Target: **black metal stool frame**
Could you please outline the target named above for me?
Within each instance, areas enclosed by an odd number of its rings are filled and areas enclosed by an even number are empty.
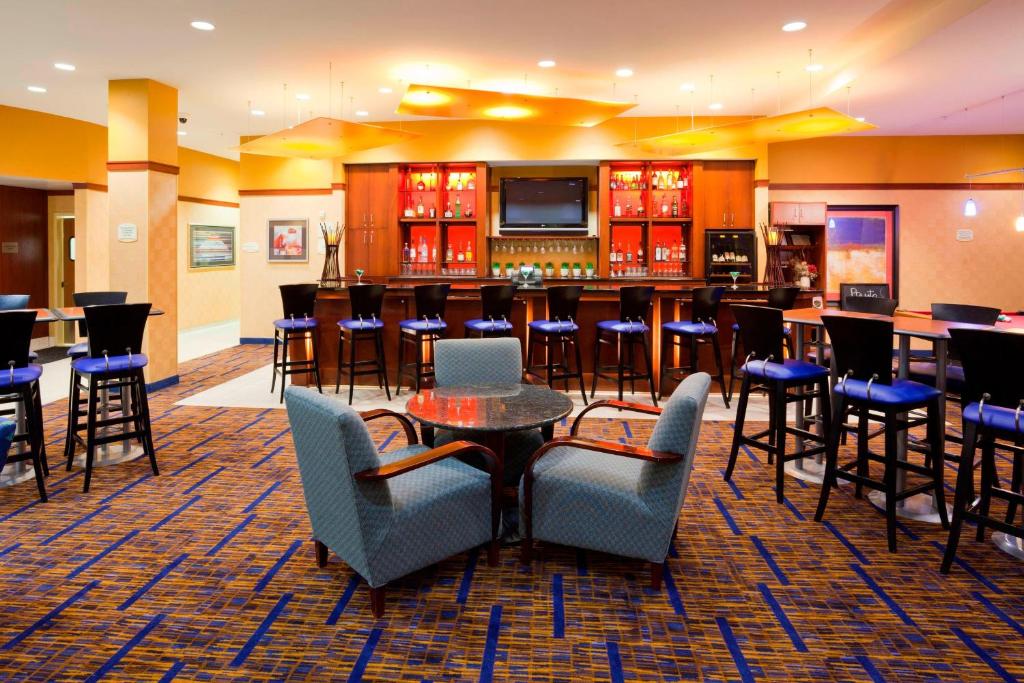
[[[593,360],[593,373],[590,397],[594,399],[599,377],[616,381],[619,401],[623,400],[624,382],[629,381],[631,394],[635,393],[635,381],[647,381],[653,405],[658,406],[652,371],[650,337],[648,332],[618,332],[597,327],[596,331]],[[630,286],[620,288],[620,322],[646,325],[646,316],[651,306],[651,302],[655,288],[650,286]],[[616,348],[616,363],[612,365],[600,365],[601,346],[608,346]],[[637,373],[634,348],[636,344],[640,346],[644,360],[645,373]]]
[[[383,328],[374,324],[380,319],[386,285],[364,284],[348,286],[348,290],[351,307],[351,320],[366,321],[371,325],[366,329],[354,329],[339,325],[338,360],[335,393],[339,393],[342,373],[346,373],[349,381],[349,405],[353,402],[355,380],[357,376],[372,374],[377,376],[379,387],[384,389],[390,402],[391,398],[386,370],[386,360],[383,339]],[[371,359],[356,360],[358,342],[373,342],[376,355]],[[349,359],[346,367],[344,360],[344,348],[347,335],[349,346]]]
[[[698,371],[700,346],[711,344],[717,372],[714,376],[719,384],[724,404],[728,409],[730,402],[724,376],[717,322],[718,309],[724,291],[724,287],[704,287],[692,289],[691,322],[709,325],[716,331],[705,334],[685,335],[667,333],[663,326],[661,336],[660,380],[657,399],[663,398],[666,380],[673,380],[677,383],[681,382],[687,373],[694,373]],[[676,348],[688,348],[689,356],[689,365],[676,367],[666,364]],[[682,336],[689,336],[689,341],[686,345],[678,338]]]
[[[525,374],[536,377],[553,388],[555,381],[562,380],[565,385],[565,391],[569,392],[569,379],[577,378],[584,404],[588,403],[583,377],[582,362],[578,339],[578,330],[545,332],[529,327],[528,332],[527,355]],[[561,285],[547,288],[547,320],[558,323],[565,322],[578,326],[576,322],[579,302],[584,287],[576,285]],[[534,349],[537,345],[544,346],[546,363],[542,365],[533,365]],[[575,371],[569,366],[568,346],[572,347],[576,366]],[[556,347],[562,351],[559,360],[555,365],[553,352]],[[545,369],[545,375],[539,374],[538,369]]]
[[[287,375],[296,374],[312,374],[319,392],[322,393],[319,365],[318,342],[317,328],[305,329],[280,329],[275,326],[273,372],[271,392],[274,393],[277,376],[281,374],[280,402],[283,402]],[[300,317],[304,320],[314,318],[314,309],[318,284],[294,284],[280,286],[285,319],[296,320]],[[290,342],[310,338],[312,346],[312,358],[288,360],[288,350]],[[278,361],[279,346],[281,350],[281,361]]]
[[[8,453],[7,464],[31,459],[41,502],[47,502],[44,478],[49,472],[46,458],[42,407],[39,383],[35,381],[24,385],[18,390],[0,390],[0,404],[13,404],[12,408],[2,412],[11,414],[13,419],[18,403],[22,405],[24,417],[24,431],[16,432],[12,438],[12,450]],[[32,334],[37,313],[33,310],[0,310],[0,329],[4,330],[0,338],[0,361],[5,362],[7,367],[0,368],[0,372],[9,372],[13,374],[14,369],[27,366]],[[28,450],[21,453],[14,451],[13,445],[26,442]]]
[[[395,397],[401,393],[403,375],[409,374],[413,377],[415,393],[419,393],[421,389],[421,381],[434,377],[433,354],[428,362],[424,360],[423,343],[429,343],[432,350],[434,342],[447,336],[447,327],[436,330],[416,330],[399,327],[398,367]],[[442,284],[418,285],[414,289],[416,312],[416,320],[443,322],[447,298],[451,284]],[[404,361],[404,348],[406,344],[413,344],[415,348],[415,360],[409,364]],[[407,368],[412,368],[412,372],[407,372]]]

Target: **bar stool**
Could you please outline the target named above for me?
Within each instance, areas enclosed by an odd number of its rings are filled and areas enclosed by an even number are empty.
[[[83,491],[89,491],[96,448],[103,445],[137,439],[149,459],[154,476],[159,475],[153,443],[144,369],[148,364],[148,357],[140,352],[151,303],[130,304],[88,306],[84,310],[89,329],[89,354],[72,362],[72,368],[75,375],[74,393],[65,446],[68,472],[72,468],[76,445],[83,442],[78,432],[85,431],[86,464]],[[119,417],[109,416],[111,406],[106,403],[109,393],[115,389],[120,393]],[[85,422],[81,422],[80,396],[83,391],[88,392]],[[108,428],[124,425],[124,431],[112,431]]]
[[[962,396],[963,441],[950,531],[940,571],[947,574],[955,557],[964,520],[977,523],[976,541],[983,541],[986,528],[991,528],[1007,537],[1024,538],[1024,521],[1015,522],[1018,507],[1024,507],[1024,362],[1024,336],[996,330],[954,328],[949,331],[954,344],[958,349],[964,368],[965,381]],[[998,439],[999,447],[1012,452],[1013,463],[1009,489],[1001,487],[996,470],[995,451]],[[979,441],[982,449],[981,462],[980,497],[976,508],[973,504],[975,453]],[[991,502],[995,498],[1007,501],[1007,511],[1002,519],[991,514]],[[1011,546],[1016,552],[1017,543]]]
[[[629,286],[620,288],[619,319],[598,322],[595,339],[593,363],[594,369],[590,397],[594,398],[599,377],[616,380],[619,400],[623,400],[623,386],[625,381],[630,381],[630,394],[635,393],[635,381],[647,380],[653,404],[658,406],[653,383],[649,334],[650,329],[645,321],[655,288],[650,286]],[[616,349],[616,364],[603,366],[599,363],[602,344]],[[637,344],[641,347],[644,360],[644,374],[636,372],[634,348]]]
[[[513,326],[510,320],[516,287],[512,285],[485,285],[480,288],[481,296],[481,317],[465,321],[465,337],[477,336],[481,338],[490,337],[506,337],[512,334]]]
[[[0,294],[0,311],[21,310],[27,309],[29,305],[30,296],[27,294]],[[34,364],[38,359],[38,354],[30,349],[29,354],[29,362]]]
[[[547,319],[531,321],[528,326],[527,360],[526,373],[544,380],[551,388],[556,380],[565,381],[565,391],[569,390],[569,379],[577,378],[584,403],[588,403],[583,381],[581,356],[578,341],[579,327],[576,322],[579,303],[583,290],[583,286],[573,285],[552,286],[547,289]],[[539,345],[545,349],[546,364],[537,366],[533,366],[534,348]],[[575,370],[569,367],[568,348],[571,344],[575,358]],[[554,361],[555,348],[561,349],[557,365]],[[540,368],[545,370],[545,376],[539,373]]]
[[[41,501],[47,501],[43,474],[48,474],[43,433],[42,408],[39,385],[39,379],[42,374],[43,366],[29,362],[29,349],[36,317],[36,310],[12,310],[0,312],[0,360],[6,367],[0,369],[0,404],[13,404],[12,408],[3,412],[15,415],[20,411],[24,421],[24,430],[19,433],[15,432],[10,439],[14,443],[28,443],[28,450],[21,453],[8,453],[7,463],[19,462],[31,459]]]
[[[339,393],[342,371],[347,372],[349,383],[349,406],[353,400],[355,376],[375,373],[380,387],[384,389],[390,402],[391,397],[386,374],[386,361],[383,340],[384,323],[381,319],[382,308],[386,285],[374,284],[359,284],[347,286],[351,309],[351,317],[338,321],[339,332],[338,359],[335,393]],[[375,355],[370,359],[356,360],[357,346],[360,341],[369,341],[374,343]],[[350,350],[347,368],[343,368],[344,348],[347,336]],[[367,369],[356,370],[359,366]]]
[[[893,316],[897,307],[897,300],[889,298],[890,292],[888,284],[866,283],[840,283],[838,306],[841,311]],[[829,365],[831,358],[831,349],[829,345],[822,344],[823,351],[820,365]],[[817,361],[817,338],[812,345],[807,354],[809,359]],[[869,291],[884,294],[884,297],[866,296],[861,291]],[[815,329],[814,335],[824,334],[821,330]]]
[[[398,376],[396,382],[396,397],[400,394],[403,374],[409,374],[413,377],[416,394],[420,391],[422,379],[434,377],[433,352],[433,342],[447,336],[447,323],[443,320],[450,283],[418,285],[414,289],[416,309],[416,318],[399,322]],[[415,348],[415,362],[404,363],[404,346],[411,343]],[[424,361],[423,343],[431,344],[430,361]],[[409,373],[405,370],[409,367],[413,368]]]
[[[274,321],[275,330],[273,371],[271,393],[274,393],[277,374],[281,375],[280,403],[284,401],[284,393],[287,375],[298,374],[313,374],[319,392],[322,393],[318,357],[317,321],[314,315],[315,302],[318,289],[318,284],[279,285],[282,299],[284,318]],[[288,361],[288,349],[291,341],[311,339],[312,357]],[[282,350],[281,361],[277,361],[279,345]]]
[[[127,303],[127,292],[119,291],[99,291],[95,292],[73,292],[73,301],[76,307],[81,307],[96,305],[110,305]],[[66,354],[72,361],[88,355],[88,341],[76,343],[69,347]],[[78,336],[87,339],[88,335],[88,327],[85,319],[78,321]],[[68,396],[69,404],[68,411],[71,412],[70,402],[74,392],[75,374],[72,368],[70,376],[69,392]]]
[[[777,308],[784,311],[792,309],[801,290],[799,287],[776,287],[768,290],[766,305],[772,308]],[[738,361],[741,348],[739,330],[739,323],[733,323],[732,327],[731,360],[731,371],[728,392],[730,402],[733,397],[734,381],[738,378],[739,368]],[[783,330],[785,344],[791,359],[795,356],[790,328],[784,326]]]
[[[827,436],[831,427],[829,384],[830,373],[827,368],[798,359],[784,359],[783,354],[783,312],[779,309],[759,306],[733,305],[732,310],[739,325],[743,346],[748,351],[747,360],[742,366],[743,376],[730,455],[724,478],[730,481],[741,444],[756,447],[768,453],[769,463],[774,460],[776,471],[776,497],[778,504],[784,501],[785,464],[791,461],[825,453]],[[767,390],[769,402],[769,428],[750,436],[743,435],[746,412],[750,393],[756,388]],[[820,420],[823,426],[823,435],[787,425],[788,405],[795,402],[802,411],[804,402],[820,399]],[[786,452],[787,435],[818,443],[818,446],[791,453]],[[767,436],[768,442],[760,441]]]
[[[995,325],[1001,312],[999,308],[961,304],[933,303],[931,307],[932,319],[942,321],[989,326]],[[959,351],[954,344],[949,344],[946,380],[946,391],[948,395],[960,396],[964,385],[964,371],[960,361]],[[907,378],[934,386],[937,368],[934,357],[919,356],[917,360],[910,363]]]
[[[905,379],[892,380],[893,321],[884,319],[823,315],[822,320],[832,343],[833,361],[840,376],[834,387],[833,422],[838,427],[831,431],[826,459],[826,468],[815,519],[821,521],[833,486],[837,486],[839,479],[856,483],[856,497],[860,497],[862,487],[884,492],[889,552],[896,551],[896,509],[899,501],[924,492],[933,491],[943,528],[949,528],[943,488],[943,457],[932,452],[940,437],[944,416],[939,413],[940,392],[932,387]],[[923,453],[930,458],[930,465],[919,465],[897,457],[899,432],[923,424],[927,426],[927,447],[910,444],[906,449]],[[841,467],[838,461],[840,433],[845,430],[841,425],[847,412],[858,418],[857,458]],[[881,456],[870,451],[867,432],[869,420],[881,421],[884,426],[885,453]],[[910,472],[927,478],[924,483],[907,487],[896,480],[899,474]],[[882,480],[870,478],[869,462],[883,463],[884,473]],[[902,417],[906,412],[926,408],[927,418]]]
[[[724,292],[724,287],[703,287],[692,289],[692,298],[691,321],[675,321],[662,324],[659,399],[663,396],[666,379],[672,379],[679,383],[688,369],[691,374],[697,372],[699,361],[699,346],[711,344],[717,370],[715,377],[718,381],[725,406],[729,408],[730,398],[726,392],[716,318],[720,302]],[[667,365],[667,360],[676,347],[682,348],[685,344],[689,350],[689,365],[676,367]]]

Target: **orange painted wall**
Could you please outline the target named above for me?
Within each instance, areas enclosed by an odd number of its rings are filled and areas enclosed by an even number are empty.
[[[39,112],[0,105],[0,174],[7,176],[102,184],[106,185],[107,130],[104,126]]]
[[[178,155],[180,170],[178,191],[180,196],[238,203],[238,195],[240,164],[236,161],[179,146]]]
[[[173,165],[178,164],[176,125],[168,125],[168,121],[174,121],[177,116],[178,95],[177,89],[150,79],[125,79],[110,81],[108,87],[108,126],[112,132],[108,133],[108,159],[112,161],[150,161]]]

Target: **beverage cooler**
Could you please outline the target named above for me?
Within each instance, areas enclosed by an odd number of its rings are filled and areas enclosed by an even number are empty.
[[[705,230],[705,272],[708,284],[731,284],[735,282],[741,284],[749,284],[757,281],[757,252],[755,230],[748,229],[711,230]]]

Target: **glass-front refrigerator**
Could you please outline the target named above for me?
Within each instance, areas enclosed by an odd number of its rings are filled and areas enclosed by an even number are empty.
[[[757,274],[757,253],[755,232],[751,229],[732,229],[728,230],[705,230],[705,273],[708,284],[736,283],[747,284],[756,282]]]

